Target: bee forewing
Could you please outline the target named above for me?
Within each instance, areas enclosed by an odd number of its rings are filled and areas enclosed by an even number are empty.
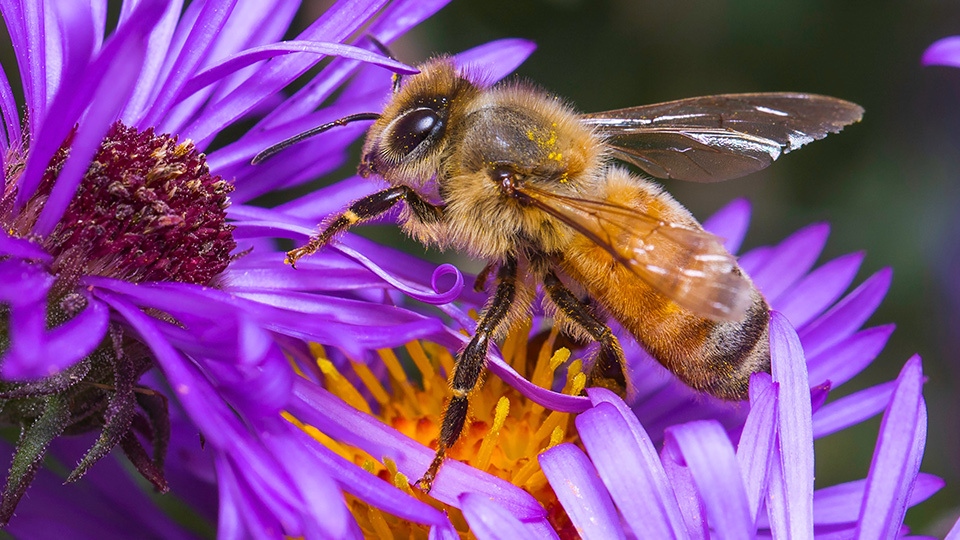
[[[752,302],[752,284],[740,271],[733,257],[725,249],[720,238],[702,230],[667,222],[633,209],[606,202],[564,196],[528,187],[522,191],[536,206],[549,213],[611,254],[616,262],[630,269],[639,279],[683,308],[709,319],[738,321],[743,319]]]
[[[631,256],[627,259],[629,267],[646,282],[682,307],[703,317],[715,320],[741,321],[752,304],[753,285],[739,270],[733,257],[724,248],[719,238],[706,232],[666,223],[647,235],[638,234],[630,237],[625,248]]]
[[[583,115],[580,121],[592,127],[603,137],[616,158],[636,165],[652,176],[702,182],[720,181],[743,176],[767,167],[782,154],[824,137],[860,120],[864,110],[854,103],[827,96],[796,93],[755,93],[707,96]]]

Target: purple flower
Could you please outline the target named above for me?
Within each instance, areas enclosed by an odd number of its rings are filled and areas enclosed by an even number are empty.
[[[323,204],[306,212],[293,207],[266,210],[244,205],[257,196],[305,182],[340,165],[359,131],[350,127],[287,151],[290,158],[250,167],[251,156],[283,137],[350,112],[377,110],[390,85],[390,71],[409,74],[412,69],[375,51],[365,34],[387,44],[441,8],[447,1],[341,0],[293,40],[280,42],[300,4],[296,1],[213,0],[186,4],[177,0],[124,1],[116,28],[108,35],[105,3],[1,0],[0,7],[13,46],[25,101],[21,118],[8,65],[0,76],[0,150],[5,189],[0,204],[0,322],[0,395],[3,420],[22,429],[0,508],[0,519],[26,537],[53,537],[64,530],[55,519],[38,518],[63,506],[25,505],[21,523],[14,509],[35,478],[31,499],[83,502],[89,520],[112,519],[114,507],[101,512],[85,498],[105,490],[121,501],[136,486],[111,481],[60,493],[51,491],[55,483],[85,478],[81,487],[111,476],[96,464],[115,446],[161,492],[170,488],[206,519],[217,518],[220,537],[355,537],[358,529],[342,499],[342,488],[392,512],[441,528],[450,526],[443,514],[380,481],[319,446],[280,414],[301,401],[290,358],[312,366],[305,341],[320,341],[353,355],[447,332],[440,321],[417,310],[389,305],[395,288],[436,303],[459,295],[459,285],[442,292],[419,278],[434,271],[425,263],[374,248],[317,257],[298,272],[284,266],[270,239],[307,233]],[[461,61],[480,64],[494,79],[502,76],[531,52],[528,43],[508,40],[467,52]],[[280,91],[326,56],[334,57],[313,81],[287,98]],[[225,145],[216,138],[227,126],[261,118],[235,141]],[[68,464],[58,481],[38,469],[45,453]],[[54,441],[62,434],[88,433],[83,452]],[[376,261],[385,257],[417,279],[379,271]],[[209,505],[214,478],[219,506]]]
[[[960,36],[951,36],[939,40],[930,45],[922,55],[921,62],[924,65],[938,65],[956,67],[960,67]]]
[[[890,270],[879,271],[841,299],[863,257],[858,254],[840,257],[811,271],[829,232],[824,224],[805,228],[776,246],[752,250],[739,259],[772,305],[771,334],[772,375],[756,374],[751,382],[749,407],[726,404],[701,396],[693,403],[685,389],[666,379],[643,391],[632,408],[602,388],[587,391],[592,405],[575,420],[586,454],[571,444],[558,445],[538,458],[565,509],[584,538],[622,536],[621,523],[639,537],[841,537],[887,538],[902,534],[905,511],[935,493],[944,483],[938,478],[918,471],[926,437],[926,409],[921,393],[923,378],[919,357],[912,357],[897,379],[826,403],[828,394],[869,365],[883,347],[892,330],[891,325],[859,329],[880,302],[890,282]],[[814,490],[814,440],[858,423],[883,411],[883,420],[867,479]],[[735,250],[746,229],[748,206],[738,200],[707,221],[706,228],[728,238],[728,247]],[[640,360],[638,368],[653,364]]]

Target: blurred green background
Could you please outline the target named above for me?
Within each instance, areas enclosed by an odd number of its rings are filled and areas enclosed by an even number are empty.
[[[960,341],[960,212],[960,69],[920,66],[921,54],[934,40],[960,32],[960,4],[953,2],[885,2],[847,1],[770,2],[754,0],[652,2],[629,0],[457,0],[394,46],[396,56],[413,64],[432,54],[459,51],[497,38],[520,37],[536,41],[539,50],[519,69],[519,74],[572,101],[582,111],[598,111],[701,95],[733,92],[802,91],[832,95],[860,103],[867,111],[863,122],[779,160],[772,168],[747,178],[714,185],[668,182],[665,187],[702,219],[735,197],[748,197],[753,203],[753,220],[745,247],[774,243],[811,222],[828,221],[833,231],[820,263],[850,251],[867,252],[857,283],[886,265],[894,268],[893,286],[870,326],[894,321],[898,328],[878,360],[860,376],[838,390],[833,397],[895,378],[906,360],[915,353],[924,357],[929,433],[922,470],[946,478],[947,488],[907,514],[913,533],[943,535],[960,511],[960,363],[957,352]],[[818,488],[866,476],[880,423],[878,418],[817,442],[816,480]]]

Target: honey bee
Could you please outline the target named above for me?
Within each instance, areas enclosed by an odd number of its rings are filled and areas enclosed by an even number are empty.
[[[750,374],[771,369],[768,339],[769,305],[718,238],[704,230],[690,212],[652,181],[615,164],[616,160],[632,164],[654,177],[703,182],[727,180],[763,169],[781,155],[860,120],[863,108],[833,97],[795,93],[763,93],[708,96],[591,114],[578,114],[567,104],[537,88],[517,81],[484,88],[457,69],[450,58],[438,57],[419,67],[419,73],[396,83],[383,112],[354,114],[273,146],[254,159],[259,161],[296,141],[350,121],[373,120],[362,149],[361,177],[381,176],[391,187],[353,202],[345,211],[326,220],[307,244],[287,253],[288,265],[317,251],[349,227],[378,216],[403,201],[399,222],[404,231],[421,242],[464,252],[488,263],[477,282],[482,288],[491,274],[496,283],[468,344],[459,352],[451,378],[452,394],[443,415],[435,458],[417,485],[428,492],[449,448],[458,440],[468,415],[468,398],[485,369],[489,344],[501,338],[513,322],[528,315],[538,284],[544,289],[549,311],[565,333],[600,344],[588,374],[587,385],[607,387],[623,395],[627,389],[623,350],[605,320],[611,316],[655,358],[688,386],[726,400],[746,400]]]

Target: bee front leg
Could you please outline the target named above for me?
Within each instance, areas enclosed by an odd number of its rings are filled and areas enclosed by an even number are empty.
[[[431,204],[424,200],[410,187],[402,185],[377,192],[353,202],[347,210],[326,222],[319,233],[311,237],[307,244],[287,252],[285,263],[295,267],[298,260],[306,256],[311,255],[325,246],[334,237],[357,223],[377,217],[390,209],[398,202],[402,200],[406,202],[415,215],[422,220],[437,220],[442,214],[442,208]]]
[[[598,386],[607,388],[624,397],[626,391],[625,360],[623,351],[616,337],[605,323],[597,318],[585,304],[579,299],[563,284],[552,270],[548,270],[543,279],[544,288],[553,302],[563,314],[600,344],[600,350],[597,359],[588,373],[586,385],[590,387]]]
[[[452,380],[452,396],[442,416],[439,440],[435,457],[427,470],[417,484],[424,492],[429,492],[447,451],[459,438],[464,427],[468,411],[468,396],[477,384],[486,367],[489,342],[493,339],[502,323],[505,321],[516,296],[517,260],[509,257],[499,268],[497,275],[497,289],[492,299],[481,315],[474,336],[456,358]]]

